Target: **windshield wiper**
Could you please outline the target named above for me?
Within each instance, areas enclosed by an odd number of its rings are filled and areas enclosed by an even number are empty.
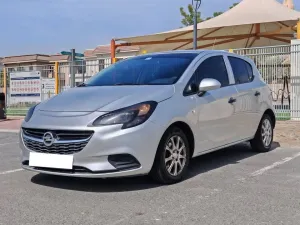
[[[76,87],[84,87],[88,86],[84,83],[81,83],[81,84]]]

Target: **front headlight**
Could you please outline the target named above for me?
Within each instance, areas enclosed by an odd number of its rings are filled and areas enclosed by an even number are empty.
[[[99,126],[112,125],[123,124],[122,129],[124,129],[136,126],[141,124],[145,122],[151,115],[155,109],[157,105],[157,102],[151,101],[147,102],[145,102],[134,105],[129,107],[114,111],[99,117],[93,123],[94,126]]]
[[[28,111],[25,118],[24,117],[25,122],[28,122],[31,118],[33,114],[35,109],[38,104],[36,105],[31,107]]]

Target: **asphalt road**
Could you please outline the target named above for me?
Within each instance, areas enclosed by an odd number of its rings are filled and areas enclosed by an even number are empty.
[[[149,224],[180,224],[184,225],[193,224],[208,224],[219,225],[236,224],[240,225],[265,224],[275,225],[279,224],[290,225],[300,225],[300,149],[285,149],[277,147],[269,153],[261,154],[254,153],[247,144],[229,148],[194,159],[191,165],[189,177],[181,183],[169,186],[158,186],[146,177],[119,179],[96,180],[90,179],[78,179],[37,174],[20,169],[18,143],[17,134],[0,133],[0,225],[36,224],[40,225],[53,224],[90,224],[105,225],[134,224],[138,225]]]

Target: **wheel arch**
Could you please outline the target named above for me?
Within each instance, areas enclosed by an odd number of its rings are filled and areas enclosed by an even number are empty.
[[[265,111],[263,115],[267,114],[268,115],[271,117],[273,125],[273,128],[275,128],[276,124],[276,117],[274,111],[270,109],[269,109],[265,110]]]
[[[187,138],[189,143],[190,151],[190,157],[192,158],[194,153],[195,147],[195,139],[194,134],[190,126],[186,123],[182,121],[175,121],[177,122],[173,122],[166,130],[163,135],[165,135],[166,132],[168,132],[168,130],[174,128],[172,127],[177,127],[183,131]]]

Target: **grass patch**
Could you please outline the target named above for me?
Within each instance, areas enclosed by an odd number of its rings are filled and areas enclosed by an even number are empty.
[[[292,119],[291,118],[291,114],[292,113],[288,112],[279,113],[277,111],[276,116],[276,120],[280,121],[284,121]]]
[[[6,111],[6,115],[9,116],[26,116],[27,112],[29,108],[7,108]]]

